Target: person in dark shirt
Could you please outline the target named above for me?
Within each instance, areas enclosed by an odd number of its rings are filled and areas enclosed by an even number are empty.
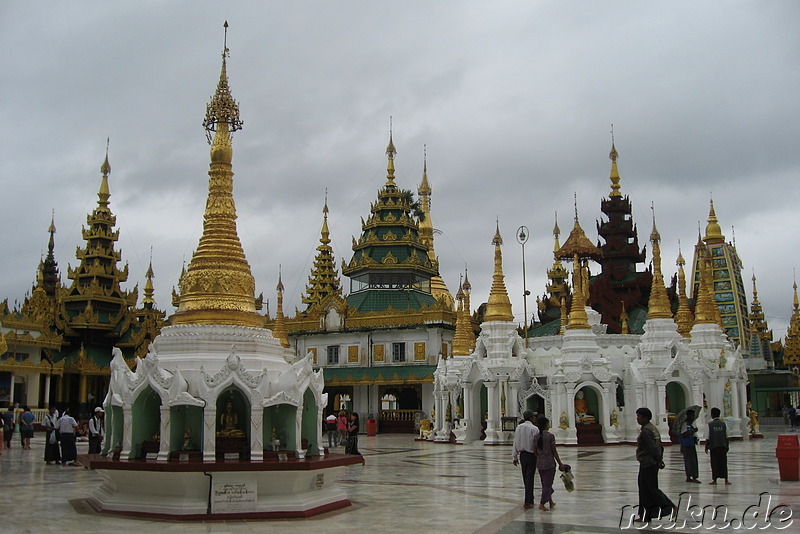
[[[636,458],[639,463],[638,485],[639,493],[639,518],[635,521],[649,523],[655,514],[656,518],[669,517],[676,511],[675,505],[658,487],[658,472],[665,467],[660,434],[655,426],[651,423],[652,413],[648,408],[642,407],[636,410],[637,423],[642,427],[637,440]]]
[[[724,421],[720,420],[720,410],[716,407],[711,409],[712,420],[708,424],[708,437],[705,446],[705,452],[710,454],[712,477],[711,485],[717,485],[717,478],[723,478],[726,485],[732,484],[728,481],[727,456],[729,445],[727,434],[727,427]]]

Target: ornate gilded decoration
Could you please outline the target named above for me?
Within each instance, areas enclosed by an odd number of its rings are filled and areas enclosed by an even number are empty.
[[[504,276],[502,268],[502,253],[501,246],[503,241],[499,231],[499,220],[496,225],[496,232],[493,238],[492,243],[495,249],[494,256],[494,269],[489,297],[485,310],[484,321],[505,321],[509,322],[514,320],[511,304],[504,282]]]
[[[630,334],[628,323],[628,316],[623,302],[622,309],[620,317],[621,329],[621,334]]]
[[[699,241],[695,248],[695,252],[700,278],[700,282],[696,293],[695,304],[695,324],[717,324],[716,316],[717,312],[713,297],[711,286],[712,280],[711,258],[706,245]]]
[[[471,354],[467,333],[471,328],[469,325],[469,320],[465,309],[464,302],[465,296],[462,282],[456,295],[458,303],[458,307],[455,332],[452,343],[452,352],[454,356],[463,356]]]
[[[414,361],[424,361],[426,358],[426,342],[414,342]]]
[[[348,360],[347,358],[348,363],[359,363],[359,345],[349,345],[348,348]]]
[[[710,204],[707,226],[706,227],[706,233],[703,239],[707,244],[716,243],[723,243],[725,240],[725,236],[723,235],[715,213],[713,201],[711,199]]]
[[[800,301],[798,297],[796,280],[793,284],[793,309],[788,328],[784,344],[784,348],[783,361],[785,365],[795,366],[800,365]]]
[[[373,362],[385,362],[385,345],[381,344],[376,344],[372,346],[373,354]]]
[[[227,46],[222,53],[222,67],[216,91],[208,105],[203,123],[211,145],[208,195],[204,217],[203,234],[186,272],[180,279],[180,308],[171,318],[172,324],[228,324],[260,327],[264,319],[257,314],[255,303],[255,283],[237,233],[236,220],[237,216],[233,196],[232,148],[231,134],[242,127],[238,105],[231,95],[226,72]]]

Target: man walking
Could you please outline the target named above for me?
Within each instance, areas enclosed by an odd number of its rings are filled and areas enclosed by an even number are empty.
[[[658,476],[659,470],[664,468],[663,451],[660,434],[655,426],[651,423],[652,411],[644,406],[636,410],[637,423],[642,426],[637,441],[636,458],[640,465],[638,477],[639,501],[640,518],[636,521],[649,523],[655,514],[659,519],[665,516],[669,517],[676,509],[671,500],[658,487]]]
[[[712,477],[711,485],[717,485],[717,478],[724,478],[726,485],[732,484],[728,481],[727,456],[729,445],[727,434],[727,427],[724,421],[720,420],[720,410],[716,407],[711,409],[712,421],[708,423],[708,437],[705,446],[705,452],[710,454]]]
[[[512,459],[514,466],[521,465],[523,479],[525,491],[524,504],[524,509],[529,509],[534,507],[534,480],[536,468],[536,442],[539,436],[540,431],[533,423],[535,417],[534,412],[530,410],[526,410],[523,414],[523,422],[518,425],[515,431]]]
[[[686,478],[686,482],[701,483],[698,479],[699,471],[696,450],[697,437],[696,436],[697,428],[694,423],[696,417],[694,410],[688,409],[686,415],[686,419],[680,429],[679,440],[681,453],[683,456]]]
[[[79,426],[74,418],[70,416],[66,408],[56,424],[56,430],[60,433],[62,465],[80,466],[77,460],[77,453],[75,432]]]

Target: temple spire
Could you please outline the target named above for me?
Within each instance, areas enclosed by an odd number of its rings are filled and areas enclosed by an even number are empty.
[[[511,305],[504,282],[504,276],[502,268],[502,253],[501,246],[503,241],[499,231],[499,220],[497,220],[496,232],[491,243],[495,246],[493,280],[487,305],[484,318],[485,321],[513,321],[514,317],[512,311]]]
[[[661,261],[660,244],[661,238],[656,225],[654,208],[651,204],[651,209],[653,212],[653,227],[650,238],[653,251],[653,272],[651,290],[648,306],[648,319],[668,319],[672,318],[669,300],[666,291],[661,266]]]
[[[280,343],[283,347],[288,348],[289,346],[288,335],[283,308],[283,299],[284,287],[282,283],[280,265],[279,267],[279,279],[276,287],[277,293],[277,305],[275,325],[274,324],[273,335]]]
[[[431,199],[432,190],[428,180],[427,171],[427,153],[426,146],[424,146],[424,152],[423,173],[421,181],[417,191],[422,215],[418,220],[419,236],[420,241],[428,247],[427,255],[432,265],[436,266],[437,272],[439,263],[434,250],[434,236],[435,230],[432,223],[430,197]],[[442,302],[451,310],[454,308],[455,302],[444,281],[440,275],[436,274],[431,279],[431,293],[438,301]]]
[[[630,334],[628,323],[628,317],[624,302],[622,300],[621,307],[620,320],[621,330],[621,334]]]
[[[327,188],[323,210],[323,221],[321,231],[320,241],[308,281],[306,288],[306,294],[301,301],[308,306],[307,311],[315,307],[319,307],[329,295],[335,295],[341,297],[341,287],[335,264],[327,220],[329,211],[327,203]]]
[[[148,268],[146,272],[146,276],[147,280],[145,284],[143,304],[145,308],[150,308],[154,307],[155,303],[153,296],[154,294],[154,286],[152,280],[154,278],[154,274],[152,266],[152,247],[151,245],[150,255],[150,259]]]
[[[711,276],[711,262],[710,253],[707,247],[702,244],[698,246],[696,253],[699,258],[698,266],[700,273],[700,281],[697,293],[695,296],[695,317],[694,324],[716,324],[716,308],[711,287],[713,283]]]
[[[464,295],[464,315],[465,319],[467,344],[469,353],[473,351],[476,345],[476,340],[472,325],[471,294],[471,285],[468,276],[468,269],[465,264],[465,269],[464,278],[462,286]]]
[[[220,77],[216,90],[207,107],[203,125],[211,142],[208,195],[205,210],[202,236],[186,272],[180,279],[179,309],[171,319],[172,324],[228,324],[258,327],[263,323],[263,319],[256,311],[255,283],[237,232],[236,221],[237,216],[233,194],[232,150],[231,133],[242,128],[238,105],[231,95],[226,70],[226,62],[229,52],[225,41]]]
[[[621,197],[622,195],[620,191],[620,177],[617,164],[618,153],[615,147],[613,132],[613,123],[611,132],[612,136],[612,147],[609,156],[612,162],[610,174],[611,188],[610,197]]]
[[[685,261],[680,250],[680,241],[679,243],[679,252],[676,264],[678,267],[678,308],[675,315],[675,320],[677,324],[677,330],[679,334],[684,337],[690,337],[691,329],[694,321],[694,317],[690,309],[686,289],[686,280],[684,267]]]
[[[459,288],[456,297],[458,304],[456,320],[456,325],[452,345],[452,352],[453,356],[465,356],[470,354],[470,350],[467,338],[467,319],[464,306],[464,299],[463,280],[459,283]]]

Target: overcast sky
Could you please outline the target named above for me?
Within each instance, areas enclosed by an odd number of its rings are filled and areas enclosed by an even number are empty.
[[[239,234],[258,286],[274,308],[278,269],[282,266],[288,316],[299,305],[318,241],[325,192],[328,188],[329,224],[338,263],[352,256],[351,242],[385,178],[389,117],[393,116],[397,185],[417,191],[426,143],[437,251],[443,278],[454,295],[465,264],[469,267],[474,307],[486,300],[491,283],[495,218],[504,238],[504,269],[516,319],[523,321],[522,254],[514,235],[523,223],[532,231],[526,252],[529,315],[535,311],[535,295],[542,294],[552,257],[554,211],[565,237],[572,225],[574,193],[583,229],[595,240],[601,201],[610,191],[608,155],[613,122],[623,194],[630,195],[642,245],[650,234],[652,201],[663,241],[664,275],[670,279],[680,239],[689,262],[701,220],[704,229],[711,194],[726,238],[735,237],[750,302],[752,271],[758,278],[759,296],[776,338],[783,337],[791,311],[793,269],[800,264],[797,208],[800,172],[800,37],[800,3],[789,1],[672,2],[405,1],[267,2],[155,1],[134,2],[4,2],[0,4],[1,108],[5,130],[0,146],[0,208],[3,218],[0,297],[19,302],[32,285],[39,260],[46,251],[51,210],[55,209],[57,259],[65,284],[68,263],[76,267],[75,248],[85,246],[79,231],[96,204],[106,140],[110,136],[111,206],[121,235],[117,247],[131,267],[127,290],[138,282],[141,290],[152,246],[157,305],[171,314],[170,292],[201,235],[209,156],[201,121],[219,76],[224,21],[228,19],[229,75],[233,96],[239,101],[244,128],[234,136],[234,185]]]

